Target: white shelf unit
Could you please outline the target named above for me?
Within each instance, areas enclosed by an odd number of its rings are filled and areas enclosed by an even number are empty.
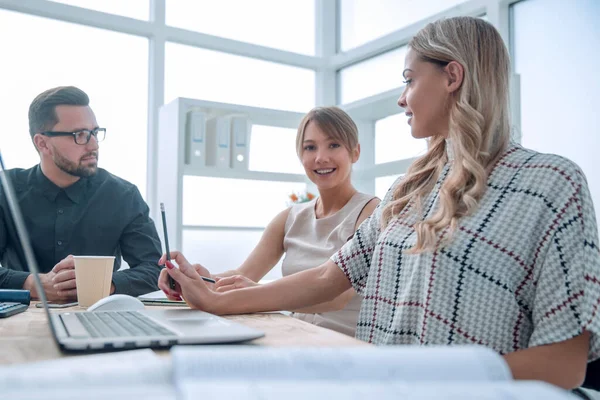
[[[229,168],[203,167],[187,164],[185,155],[189,144],[186,128],[188,112],[202,112],[210,116],[223,116],[233,114],[246,116],[253,124],[296,129],[303,115],[299,113],[238,105],[183,98],[179,98],[161,107],[159,114],[158,157],[156,161],[158,173],[155,188],[157,201],[165,204],[170,249],[181,249],[183,230],[183,184],[184,176],[197,176],[252,180],[290,182],[308,182],[304,174],[297,174],[253,171]],[[159,207],[154,207],[152,214],[162,240],[163,232]],[[184,229],[205,229],[210,227],[186,225]],[[246,230],[246,227],[229,226],[224,228]]]

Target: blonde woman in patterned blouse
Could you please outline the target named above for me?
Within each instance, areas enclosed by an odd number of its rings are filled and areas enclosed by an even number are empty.
[[[211,292],[183,257],[177,260],[182,268],[167,271],[180,283],[183,295],[191,306],[220,314],[299,308],[328,300],[351,287],[363,296],[356,337],[377,344],[413,344],[434,345],[483,344],[502,354],[516,379],[543,380],[565,388],[579,387],[585,377],[586,363],[599,357],[600,258],[596,220],[585,177],[577,165],[562,157],[534,152],[510,141],[508,94],[510,64],[507,50],[496,28],[479,18],[459,17],[440,20],[425,27],[410,41],[403,74],[407,85],[398,103],[407,113],[414,138],[429,138],[429,151],[412,164],[405,176],[393,185],[378,208],[360,227],[353,238],[327,262],[318,267],[260,287],[242,289],[223,294]]]

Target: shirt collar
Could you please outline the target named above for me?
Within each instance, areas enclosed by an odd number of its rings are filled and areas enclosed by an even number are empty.
[[[68,187],[64,189],[66,193],[70,200],[77,204],[80,203],[83,196],[85,187],[86,187],[87,179],[82,177],[76,182]]]
[[[43,173],[39,163],[36,167],[35,175],[38,189],[42,192],[43,195],[53,202],[55,201],[57,196],[61,189],[48,179]]]
[[[37,164],[35,173],[38,187],[46,198],[53,202],[56,201],[58,194],[63,190],[69,199],[75,203],[79,203],[81,200],[86,186],[87,178],[80,178],[78,181],[64,189],[60,188],[47,178],[42,171],[41,165]]]

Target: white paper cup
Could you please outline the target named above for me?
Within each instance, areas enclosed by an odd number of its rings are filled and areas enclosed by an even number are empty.
[[[89,307],[101,299],[110,295],[110,290],[115,256],[74,256],[77,294],[79,305],[83,307]]]

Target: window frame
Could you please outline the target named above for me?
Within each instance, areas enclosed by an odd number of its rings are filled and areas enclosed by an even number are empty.
[[[147,185],[146,199],[151,210],[158,209],[157,159],[159,154],[159,112],[165,104],[165,48],[167,42],[171,42],[314,70],[315,74],[315,102],[316,106],[338,104],[354,118],[359,126],[361,147],[361,158],[354,168],[353,181],[357,189],[374,194],[375,178],[393,174],[404,174],[413,159],[402,160],[376,165],[374,161],[374,121],[404,111],[395,104],[404,87],[400,87],[346,104],[340,105],[340,87],[339,70],[377,56],[407,44],[410,38],[426,24],[440,18],[461,15],[481,16],[485,14],[488,21],[498,28],[506,43],[510,45],[509,6],[521,0],[471,0],[426,18],[345,52],[339,52],[340,24],[340,0],[315,0],[315,56],[310,56],[168,26],[166,22],[166,0],[150,0],[149,20],[145,21],[45,0],[27,1],[0,0],[0,8],[33,15],[149,38]],[[520,129],[518,75],[514,80],[517,84],[511,89],[511,99],[513,103],[513,125]],[[308,191],[315,191],[315,186],[308,181]]]

